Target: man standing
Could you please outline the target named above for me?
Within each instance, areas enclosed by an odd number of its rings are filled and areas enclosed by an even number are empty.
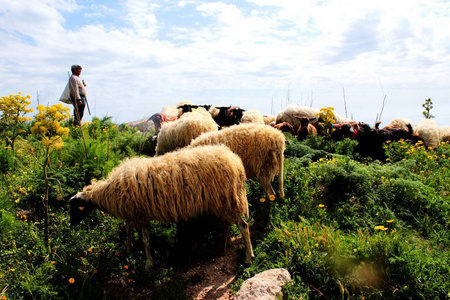
[[[74,125],[77,126],[81,125],[81,121],[83,117],[86,104],[86,84],[83,79],[81,81],[80,75],[83,68],[79,65],[72,65],[71,68],[72,74],[69,80],[70,92],[72,103],[74,106]]]

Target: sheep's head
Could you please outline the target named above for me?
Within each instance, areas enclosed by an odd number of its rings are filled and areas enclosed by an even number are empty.
[[[84,195],[82,192],[78,193],[70,199],[70,224],[71,226],[79,224],[82,220],[88,216],[92,211],[98,208],[98,206],[89,202],[84,199]]]
[[[240,124],[243,114],[243,112],[246,110],[236,106],[232,106],[234,107],[229,108],[227,114],[227,125],[235,125]]]

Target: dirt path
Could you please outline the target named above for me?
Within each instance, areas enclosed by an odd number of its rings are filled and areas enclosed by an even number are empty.
[[[223,300],[227,300],[234,299],[234,295],[229,286],[235,279],[235,272],[238,266],[238,249],[241,245],[241,239],[236,239],[231,241],[225,255],[206,262],[199,262],[194,264],[186,273],[182,274],[188,283],[186,293],[194,300],[212,300],[216,299]]]

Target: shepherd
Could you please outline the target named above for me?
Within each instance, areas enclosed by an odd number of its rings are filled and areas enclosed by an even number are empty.
[[[72,74],[69,79],[70,93],[71,101],[74,107],[74,126],[80,126],[84,113],[85,106],[88,105],[86,95],[87,95],[86,90],[87,83],[79,77],[82,71],[82,67],[79,65],[72,65],[71,70]]]

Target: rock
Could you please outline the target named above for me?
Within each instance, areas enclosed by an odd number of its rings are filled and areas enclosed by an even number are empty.
[[[291,282],[291,276],[287,270],[281,268],[279,269],[273,269],[264,271],[245,281],[242,285],[239,291],[236,295],[235,300],[273,300],[282,299],[282,287],[287,283]]]

